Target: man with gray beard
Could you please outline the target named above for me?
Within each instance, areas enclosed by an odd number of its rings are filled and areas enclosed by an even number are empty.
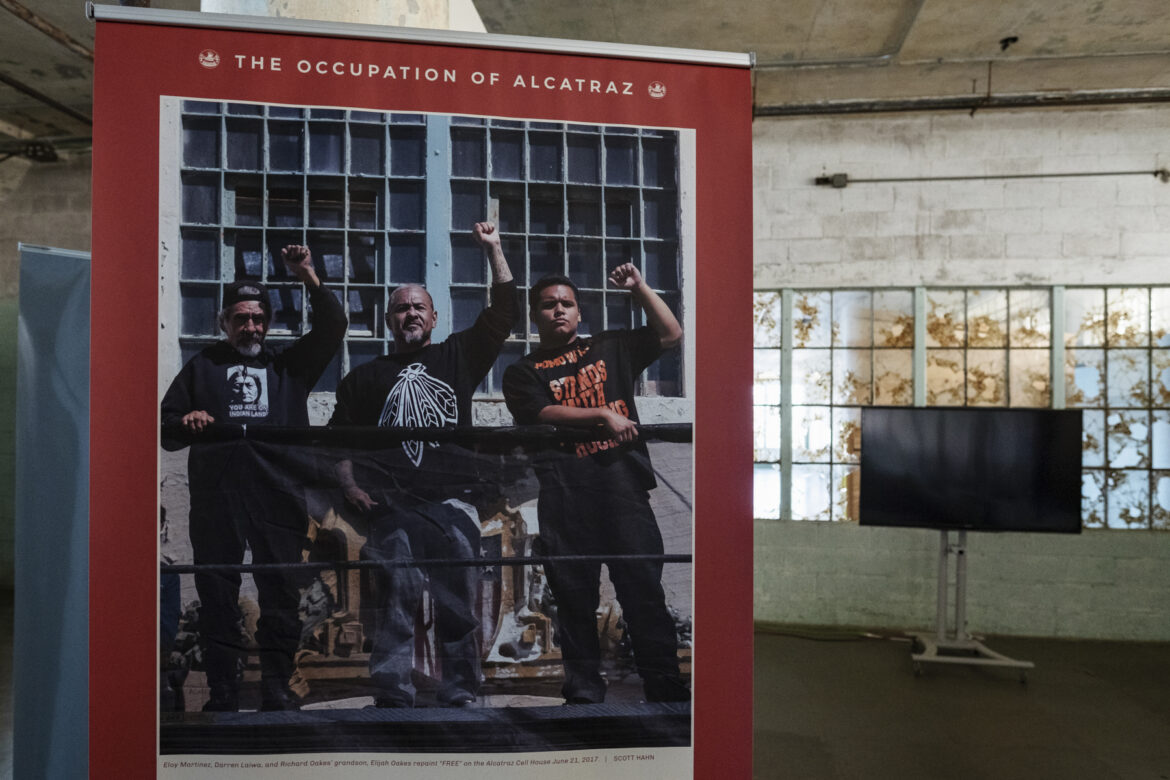
[[[293,480],[270,467],[275,455],[248,441],[199,442],[199,434],[215,423],[286,426],[308,426],[307,398],[342,343],[348,325],[340,302],[318,279],[308,247],[291,245],[281,251],[287,271],[306,286],[313,315],[313,329],[282,350],[272,350],[264,344],[272,314],[268,291],[258,282],[244,280],[225,286],[218,323],[226,337],[192,356],[172,382],[161,403],[161,423],[182,426],[188,438],[162,437],[163,448],[175,451],[192,441],[188,462],[191,502],[189,530],[195,564],[240,564],[249,546],[254,564],[299,562],[308,526],[303,491]],[[194,575],[200,602],[200,632],[210,697],[205,711],[237,711],[240,670],[246,651],[242,639],[238,573],[204,572]],[[261,612],[255,636],[261,661],[261,709],[288,709],[296,707],[288,682],[294,670],[293,656],[300,638],[299,597],[296,579],[278,570],[253,573]]]

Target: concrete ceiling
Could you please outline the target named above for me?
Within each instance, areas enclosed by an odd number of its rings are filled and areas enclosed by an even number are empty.
[[[978,99],[984,105],[1019,95],[1066,101],[1081,95],[1170,100],[1170,1],[1161,0],[718,0],[473,0],[488,30],[497,33],[755,53],[756,114],[801,113],[924,107],[946,107],[948,99],[956,108]],[[0,0],[0,157],[23,139],[88,139],[92,99],[94,24],[85,17],[83,0]],[[151,7],[198,11],[199,0],[152,0]]]
[[[894,55],[902,62],[1000,58],[1003,38],[1018,37],[1007,52],[1011,57],[1081,57],[1170,51],[1170,6],[1163,0],[857,0],[596,0],[474,0],[489,32],[756,53],[759,63],[789,63],[852,60]]]
[[[595,0],[474,0],[489,32],[755,53],[755,110],[757,115],[887,110],[994,107],[1050,102],[1067,105],[1170,98],[1170,4],[1165,0],[766,0]]]
[[[67,147],[73,138],[79,146],[87,144],[91,128],[94,31],[95,25],[86,17],[84,0],[0,0],[0,157],[19,147],[22,140],[50,138]],[[198,11],[199,0],[155,0],[152,7]]]

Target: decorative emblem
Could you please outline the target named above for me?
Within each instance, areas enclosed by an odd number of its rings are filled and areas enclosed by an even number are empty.
[[[215,51],[211,49],[205,49],[199,53],[198,58],[201,65],[206,68],[211,69],[218,67],[221,61],[220,55]]]
[[[654,81],[649,84],[648,89],[650,97],[657,99],[665,98],[666,92],[666,87],[662,82]]]
[[[449,385],[429,375],[424,364],[415,362],[400,372],[395,384],[388,394],[378,424],[383,427],[432,427],[439,428],[458,422],[458,410],[455,392]],[[416,467],[420,465],[423,451],[423,442],[407,441],[402,443],[405,452]],[[439,446],[434,442],[428,442],[433,447]]]

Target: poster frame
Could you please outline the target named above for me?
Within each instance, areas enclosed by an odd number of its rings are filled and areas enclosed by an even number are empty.
[[[749,55],[490,35],[91,5],[86,10],[96,22],[93,257],[93,334],[91,382],[90,769],[93,775],[154,773],[157,743],[156,623],[142,617],[157,613],[156,519],[157,483],[140,468],[157,454],[157,391],[151,370],[157,357],[134,355],[136,329],[127,327],[126,315],[157,322],[158,252],[174,251],[158,243],[158,97],[175,94],[202,100],[259,99],[281,103],[301,89],[285,78],[271,95],[254,83],[265,73],[231,81],[199,71],[194,55],[216,40],[246,41],[269,35],[294,36],[281,42],[336,51],[350,41],[374,41],[413,48],[429,57],[454,47],[501,65],[565,63],[585,69],[621,66],[643,90],[655,72],[676,92],[692,94],[690,108],[662,100],[656,104],[639,95],[637,105],[607,106],[600,97],[539,95],[520,110],[494,98],[473,112],[599,123],[693,127],[697,132],[697,299],[695,415],[695,580],[694,775],[748,776],[751,765],[752,524],[751,519],[751,92]],[[460,96],[431,98],[408,89],[390,101],[401,107],[421,98],[430,112],[452,111]],[[345,97],[346,105],[378,109],[377,98],[368,88]],[[146,371],[151,380],[126,385],[127,373]],[[146,134],[127,133],[131,120],[148,130]],[[172,43],[187,34],[181,53]],[[191,88],[175,89],[185,77]]]

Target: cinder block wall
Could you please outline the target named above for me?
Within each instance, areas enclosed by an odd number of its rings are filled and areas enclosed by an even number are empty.
[[[1170,164],[1170,106],[1104,109],[889,115],[756,120],[754,125],[755,281],[757,288],[939,285],[1170,284],[1170,185],[1153,176],[856,184],[840,189],[813,186],[815,176],[843,172],[856,179],[1050,172],[1153,170]],[[1075,537],[970,534],[968,616],[971,630],[1023,635],[1170,641],[1170,612],[1164,605],[1170,586],[1170,532],[1094,531]],[[869,529],[850,524],[755,521],[755,617],[766,622],[895,628],[930,628],[933,624],[938,533],[899,529]]]

